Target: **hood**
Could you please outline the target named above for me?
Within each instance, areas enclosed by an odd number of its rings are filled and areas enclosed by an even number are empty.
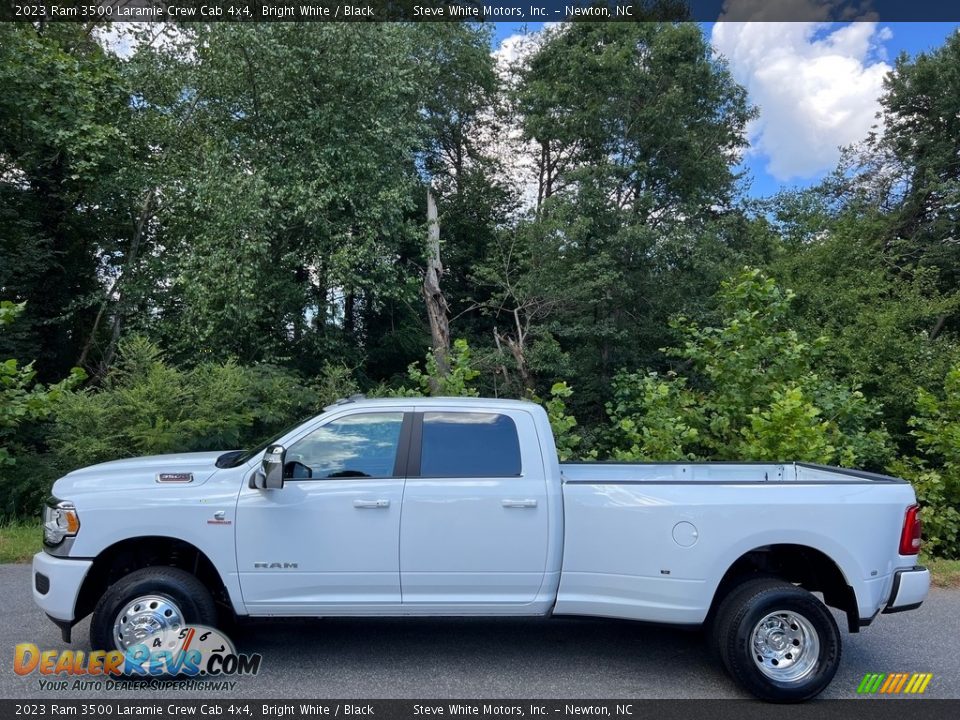
[[[224,451],[147,456],[111,461],[75,470],[57,481],[53,487],[53,494],[60,499],[69,499],[78,492],[88,492],[148,489],[156,489],[162,487],[192,487],[205,483],[218,469],[214,464]],[[192,482],[158,482],[158,474],[179,474],[192,473]]]

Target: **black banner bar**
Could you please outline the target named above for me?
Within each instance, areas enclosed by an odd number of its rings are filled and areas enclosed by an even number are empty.
[[[362,0],[131,0],[0,0],[0,20],[19,22],[190,22],[298,21],[319,22],[387,21],[468,21],[513,22],[686,20],[707,21],[960,21],[960,2],[954,0]]]
[[[293,700],[235,699],[184,700],[169,697],[152,700],[0,700],[0,719],[86,717],[101,720],[112,718],[158,718],[162,720],[197,718],[208,720],[314,720],[321,718],[399,720],[474,718],[481,720],[536,720],[546,718],[588,720],[592,718],[630,720],[767,720],[774,716],[779,720],[902,720],[905,716],[915,720],[953,720],[960,715],[960,700],[857,699],[853,700],[813,701],[800,705],[773,705],[757,701],[737,700],[698,701],[690,700],[490,700],[486,699],[444,700]]]

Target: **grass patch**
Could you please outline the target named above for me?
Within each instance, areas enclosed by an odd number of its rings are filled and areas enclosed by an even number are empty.
[[[0,526],[0,563],[25,563],[30,561],[33,555],[41,549],[42,539],[39,521],[18,521]]]
[[[929,568],[931,573],[932,583],[935,587],[960,589],[960,560],[950,560],[938,558],[926,557],[922,557],[922,564]]]

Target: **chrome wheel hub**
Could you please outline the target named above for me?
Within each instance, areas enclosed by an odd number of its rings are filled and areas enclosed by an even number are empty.
[[[764,675],[774,680],[782,682],[797,682],[802,680],[814,671],[818,661],[820,648],[819,637],[811,622],[801,615],[791,611],[776,611],[767,615],[758,622],[751,635],[749,648],[755,663]]]
[[[183,614],[179,607],[169,598],[157,595],[149,595],[133,599],[123,606],[116,617],[113,628],[114,645],[123,652],[134,645],[142,643],[167,631],[178,631],[184,624]]]

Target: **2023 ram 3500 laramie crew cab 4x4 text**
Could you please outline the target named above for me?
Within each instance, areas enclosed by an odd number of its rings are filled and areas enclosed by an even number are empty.
[[[559,463],[547,415],[538,405],[520,401],[452,398],[358,399],[340,402],[257,450],[158,456],[115,461],[77,470],[57,481],[45,515],[45,549],[33,559],[35,601],[65,632],[91,612],[91,646],[124,650],[153,632],[186,623],[214,625],[218,610],[242,616],[369,616],[592,615],[689,626],[703,625],[726,669],[747,691],[768,700],[795,701],[813,697],[830,682],[840,662],[841,636],[827,604],[845,613],[851,632],[871,623],[877,615],[918,607],[928,593],[929,572],[916,564],[921,535],[914,492],[908,483],[886,476],[798,463],[569,463]]]

